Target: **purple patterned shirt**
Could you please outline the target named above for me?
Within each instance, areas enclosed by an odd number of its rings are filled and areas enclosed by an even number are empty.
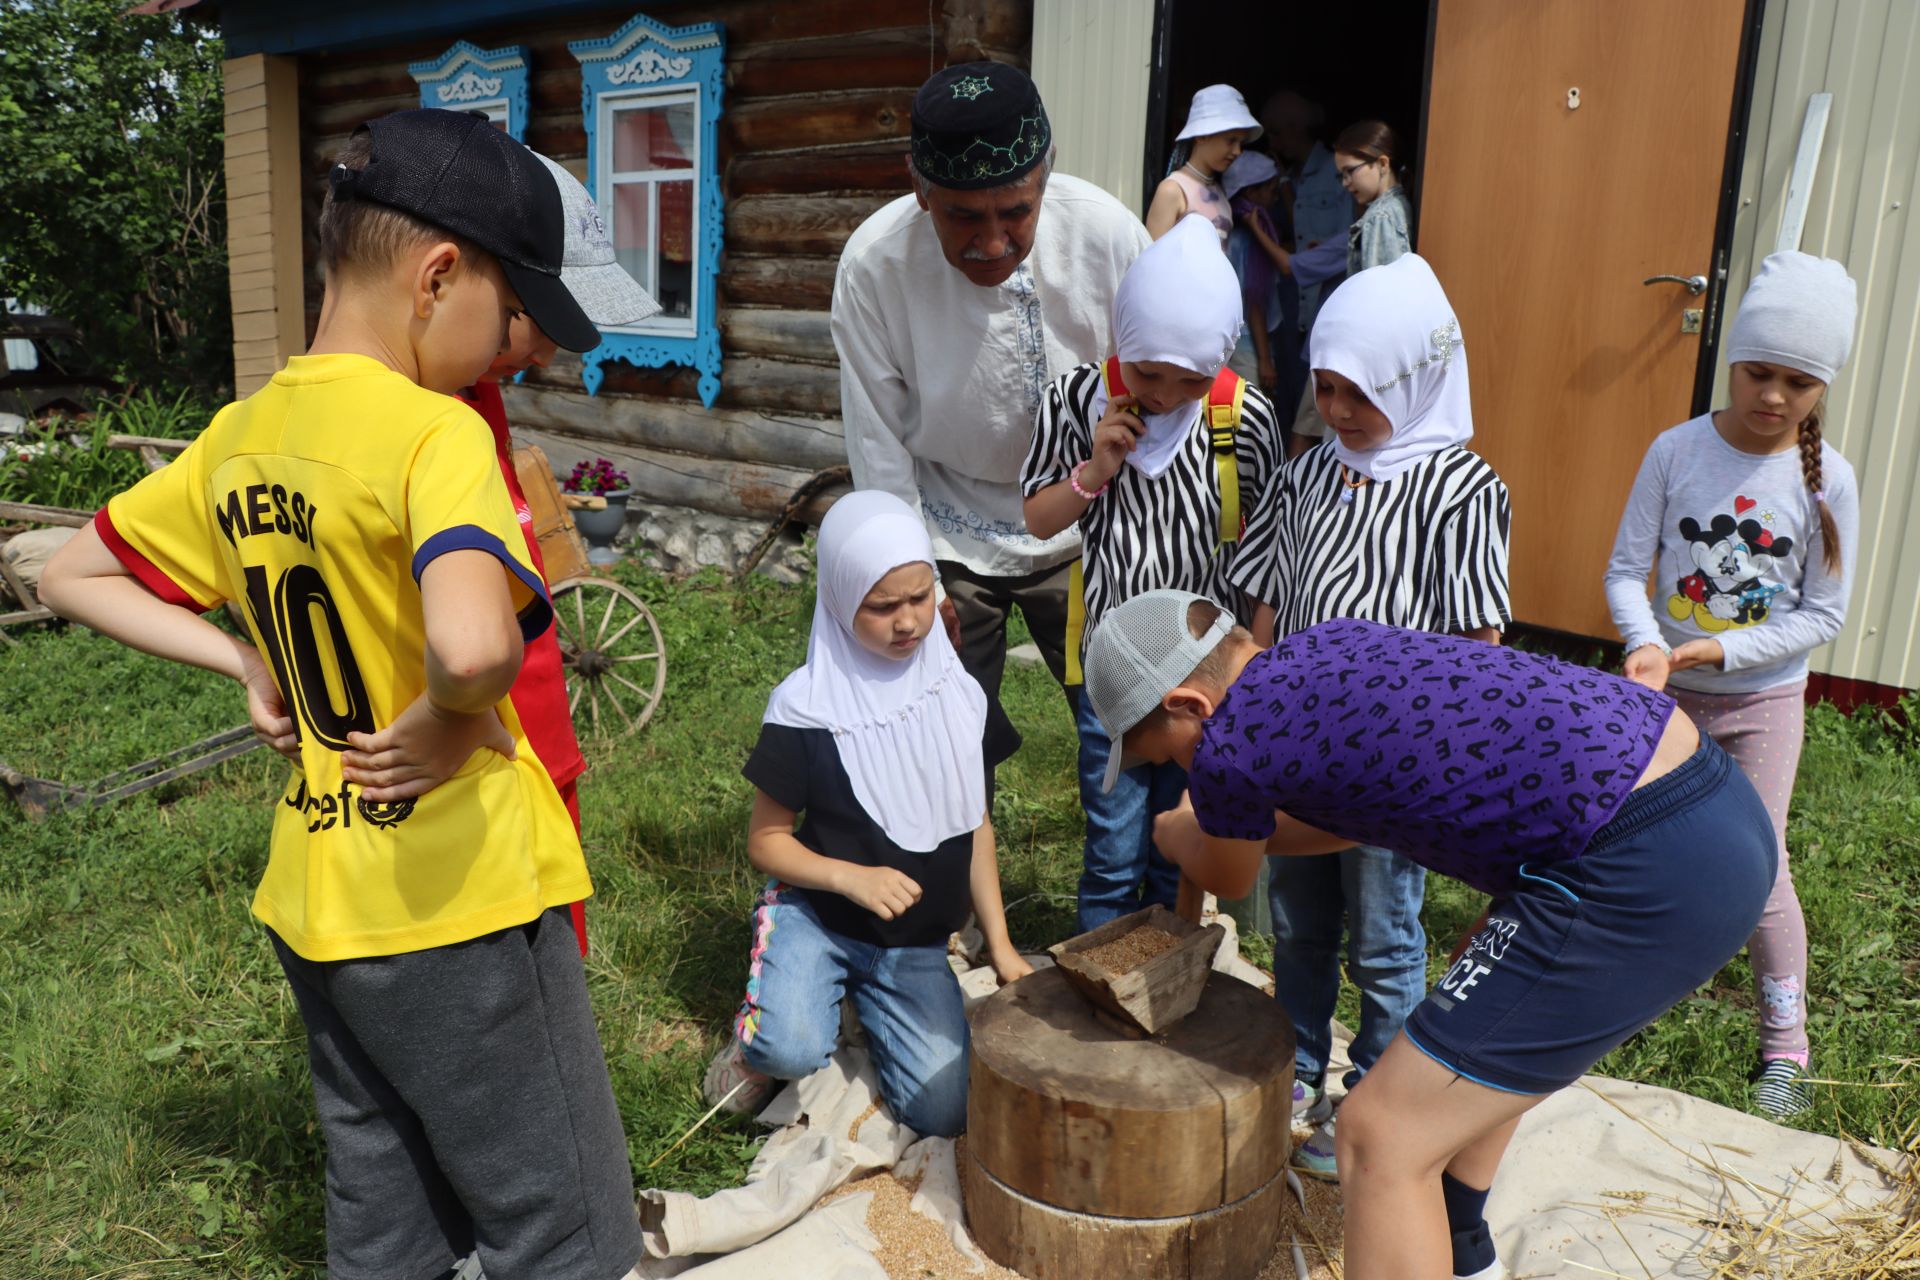
[[[1337,619],[1297,632],[1251,660],[1208,722],[1190,774],[1191,797],[1202,830],[1219,838],[1265,839],[1275,831],[1274,810],[1340,836],[1395,849],[1428,868],[1498,896],[1514,889],[1521,865],[1574,859],[1616,811],[1652,758],[1675,703],[1665,695],[1600,671],[1465,638],[1402,629],[1361,620]]]

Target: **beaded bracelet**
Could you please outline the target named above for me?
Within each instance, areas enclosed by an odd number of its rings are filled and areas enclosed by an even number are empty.
[[[1674,655],[1673,650],[1663,639],[1652,639],[1635,646],[1629,653],[1638,651],[1639,648],[1654,647],[1659,649],[1670,662]]]
[[[1087,461],[1082,461],[1074,466],[1070,471],[1069,482],[1074,492],[1084,500],[1089,501],[1096,499],[1106,492],[1108,486],[1104,484],[1098,489],[1089,491],[1081,486],[1079,479],[1082,469],[1087,465]]]

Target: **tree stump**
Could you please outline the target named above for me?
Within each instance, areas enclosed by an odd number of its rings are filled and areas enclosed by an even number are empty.
[[[1049,968],[1002,990],[980,1007],[973,1024],[966,1181],[968,1230],[987,1255],[1035,1280],[1107,1276],[1141,1280],[1241,1280],[1256,1273],[1274,1246],[1282,1217],[1283,1170],[1289,1153],[1294,1040],[1286,1015],[1270,997],[1234,978],[1212,973],[1194,1012],[1163,1035],[1133,1039],[1103,1020],[1058,971]]]

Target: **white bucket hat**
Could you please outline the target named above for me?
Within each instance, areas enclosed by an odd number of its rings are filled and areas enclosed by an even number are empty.
[[[592,198],[583,185],[561,165],[536,151],[533,155],[550,171],[560,192],[565,223],[565,237],[560,280],[597,329],[637,324],[660,312],[662,306],[617,263],[616,252]]]
[[[1186,124],[1175,140],[1183,141],[1239,129],[1250,130],[1245,141],[1251,141],[1261,135],[1262,127],[1249,110],[1243,95],[1230,84],[1216,84],[1202,88],[1195,93]]]

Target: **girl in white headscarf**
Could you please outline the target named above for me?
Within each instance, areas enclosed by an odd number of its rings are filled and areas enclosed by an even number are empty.
[[[968,1035],[958,984],[946,960],[948,937],[975,912],[996,974],[1007,983],[1031,971],[1008,939],[986,799],[985,696],[936,622],[932,549],[923,521],[899,499],[879,490],[842,497],[822,522],[818,542],[818,591],[806,663],[780,683],[769,700],[760,738],[743,771],[757,789],[748,842],[749,859],[770,879],[756,911],[750,977],[729,1043],[707,1073],[709,1101],[737,1111],[758,1110],[779,1079],[800,1079],[825,1065],[839,1043],[841,1000],[850,1000],[868,1039],[883,1099],[895,1119],[923,1135],[951,1136],[965,1127]]]
[[[1353,618],[1496,641],[1511,617],[1507,577],[1509,502],[1506,487],[1488,464],[1465,447],[1473,432],[1466,335],[1427,261],[1410,254],[1347,278],[1319,311],[1310,339],[1311,388],[1332,436],[1293,459],[1278,490],[1276,630],[1281,637],[1334,618]],[[1334,1177],[1334,1122],[1324,1087],[1345,917],[1351,973],[1362,994],[1362,1013],[1345,1082],[1349,1089],[1369,1070],[1425,991],[1425,936],[1419,921],[1425,875],[1418,866],[1388,849],[1362,845],[1328,859],[1271,859],[1270,899],[1274,923],[1276,996],[1295,1019],[1299,1112],[1322,1123],[1294,1155],[1295,1165],[1316,1176]]]
[[[1206,218],[1191,213],[1140,254],[1116,290],[1114,328],[1117,352],[1105,362],[1079,366],[1056,380],[1044,397],[1022,476],[1028,532],[1042,539],[1079,523],[1084,553],[1068,592],[1083,606],[1068,637],[1068,685],[1076,686],[1084,641],[1108,609],[1146,590],[1175,588],[1205,595],[1263,634],[1270,630],[1273,493],[1286,452],[1271,404],[1261,390],[1223,368],[1235,346],[1244,316],[1239,282]],[[1109,794],[1102,786],[1110,741],[1083,698],[1079,700],[1081,790],[1088,821],[1078,920],[1083,931],[1151,903],[1175,904],[1178,872],[1151,847],[1150,817],[1176,803],[1186,784],[1178,766],[1146,766],[1125,772]]]

